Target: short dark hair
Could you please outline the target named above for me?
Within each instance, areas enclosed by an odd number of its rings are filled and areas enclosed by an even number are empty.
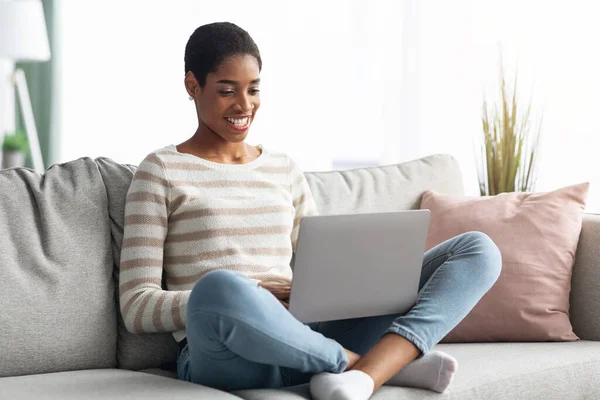
[[[262,68],[262,62],[258,47],[247,31],[232,23],[226,22],[218,22],[204,25],[197,28],[190,37],[186,45],[184,58],[185,64],[185,73],[191,70],[201,87],[205,86],[207,74],[215,71],[226,58],[237,55],[252,55],[258,60],[259,72]]]

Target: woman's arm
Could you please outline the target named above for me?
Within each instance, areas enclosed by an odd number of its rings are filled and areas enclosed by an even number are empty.
[[[120,308],[127,330],[133,333],[170,332],[185,329],[186,309],[190,291],[167,291],[162,289],[164,243],[167,235],[170,200],[170,185],[162,160],[152,152],[139,165],[133,178],[126,197],[124,231],[120,262],[119,285]]]

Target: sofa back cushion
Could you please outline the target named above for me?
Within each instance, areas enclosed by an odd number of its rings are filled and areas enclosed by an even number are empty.
[[[457,163],[450,155],[438,154],[415,160],[393,165],[362,168],[344,171],[310,172],[305,174],[321,215],[349,214],[362,213],[399,211],[419,208],[421,197],[424,191],[430,189],[442,193],[459,195],[464,194],[462,175]]]
[[[171,333],[134,334],[126,330],[121,313],[118,311],[118,322],[117,361],[119,368],[134,370],[149,368],[158,368],[168,363],[176,363],[178,352],[178,346]],[[135,171],[136,166],[117,163],[107,158],[102,157],[95,159],[106,186],[106,191],[108,199],[108,211],[110,218],[110,229],[112,233],[112,261],[114,266],[113,275],[116,289],[115,296],[117,304],[119,300],[118,293],[118,270],[120,263],[121,246],[123,238],[124,216],[125,198]],[[163,288],[167,287],[163,278]]]
[[[362,168],[347,171],[309,172],[305,174],[321,215],[336,214],[396,211],[419,208],[421,195],[427,188],[443,193],[460,195],[464,193],[461,172],[455,160],[450,155],[433,155],[424,158],[396,165]],[[119,317],[119,329],[118,360],[120,368],[135,369],[156,368],[174,362],[177,356],[177,347],[174,340],[170,334],[132,334],[124,330],[121,317]],[[118,268],[120,249],[123,232],[123,218],[126,193],[135,170],[134,166],[117,164],[108,159],[96,159],[107,186],[113,237],[114,266]]]
[[[63,164],[52,165],[43,176],[27,168],[0,170],[0,377],[34,374],[71,370],[114,367],[116,363],[116,304],[114,300],[114,281],[111,277],[113,264],[106,192],[102,178],[94,161],[86,157]]]

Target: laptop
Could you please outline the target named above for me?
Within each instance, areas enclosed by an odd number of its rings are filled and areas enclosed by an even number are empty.
[[[300,322],[307,323],[346,319],[389,314],[405,314],[416,302],[430,216],[430,210],[406,210],[408,211],[344,215],[310,216],[301,218],[293,268],[293,277],[289,302],[289,310]]]

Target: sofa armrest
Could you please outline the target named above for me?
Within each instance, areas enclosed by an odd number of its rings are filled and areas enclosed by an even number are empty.
[[[570,318],[575,332],[581,339],[600,341],[600,214],[584,214],[582,229],[579,240],[573,272],[570,300]]]

